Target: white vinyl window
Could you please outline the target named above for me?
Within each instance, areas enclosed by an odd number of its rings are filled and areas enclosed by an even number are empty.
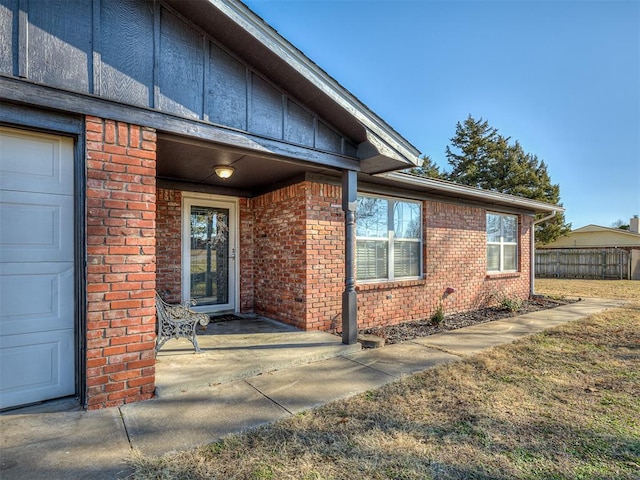
[[[487,252],[487,268],[488,272],[512,272],[517,271],[518,265],[517,257],[518,247],[518,216],[494,213],[487,213],[486,218]]]
[[[404,278],[417,278],[421,276],[422,224],[421,203],[380,197],[359,195],[357,200],[356,223],[356,259],[357,281],[389,280]]]

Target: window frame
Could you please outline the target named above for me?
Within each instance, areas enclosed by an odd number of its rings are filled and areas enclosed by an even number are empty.
[[[358,193],[357,198],[359,199],[363,197],[383,200],[387,202],[387,235],[382,237],[360,236],[356,234],[356,282],[359,284],[366,284],[399,281],[422,279],[424,270],[423,261],[424,230],[423,226],[424,212],[424,206],[422,201],[390,196],[365,193]],[[370,241],[383,242],[386,244],[387,264],[387,277],[382,277],[362,279],[358,278],[358,241]],[[397,237],[395,229],[395,220],[394,216],[396,203],[403,203],[417,205],[419,214],[419,231],[417,237],[409,238]],[[396,242],[409,243],[414,243],[418,244],[418,275],[404,276],[396,276],[395,271],[395,246]],[[358,219],[357,208],[356,211],[356,231],[357,232]]]
[[[507,273],[515,273],[519,271],[520,265],[520,260],[519,256],[520,248],[520,220],[519,215],[492,211],[486,211],[485,233],[486,237],[486,251],[485,256],[487,264],[487,272],[489,275]],[[500,217],[500,233],[498,241],[490,241],[488,229],[489,225],[489,216],[492,215]],[[509,241],[505,240],[504,224],[503,219],[507,217],[515,219],[515,224],[514,241]],[[497,270],[490,270],[489,263],[489,245],[499,246],[499,265]],[[504,265],[505,261],[505,246],[515,246],[515,254],[514,252],[515,265],[515,269],[506,269]]]

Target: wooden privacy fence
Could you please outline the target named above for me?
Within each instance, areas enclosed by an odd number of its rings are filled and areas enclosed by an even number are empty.
[[[535,258],[535,275],[539,277],[600,279],[631,279],[631,256],[629,251],[622,249],[608,248],[604,249],[536,249]]]

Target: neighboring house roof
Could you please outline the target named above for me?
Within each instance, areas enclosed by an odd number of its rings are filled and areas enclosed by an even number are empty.
[[[610,247],[640,247],[640,234],[620,229],[604,227],[592,224],[573,230],[568,234],[548,244],[542,245],[539,248],[587,248]]]
[[[635,238],[640,238],[640,234],[632,232],[628,230],[616,228],[606,227],[599,226],[594,224],[590,224],[573,230],[569,233],[578,233],[601,232],[609,232],[617,235],[628,236]]]

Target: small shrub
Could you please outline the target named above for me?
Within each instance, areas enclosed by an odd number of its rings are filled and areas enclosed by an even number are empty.
[[[434,325],[440,325],[444,320],[445,315],[444,314],[444,309],[442,304],[439,304],[436,309],[434,313],[431,315],[430,320],[433,326]]]
[[[553,300],[564,300],[566,299],[566,295],[562,294],[556,294],[554,295],[548,295],[548,299],[549,298]]]
[[[511,312],[517,312],[522,307],[523,301],[517,297],[513,297],[503,296],[500,302],[500,307]]]

